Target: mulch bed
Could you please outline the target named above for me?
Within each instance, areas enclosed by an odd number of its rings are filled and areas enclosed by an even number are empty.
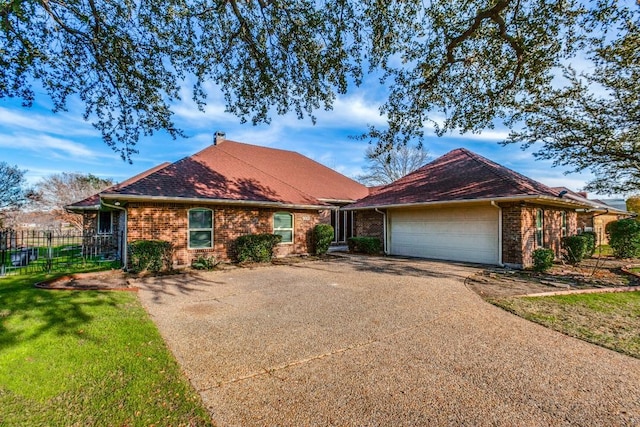
[[[495,298],[567,291],[600,290],[604,291],[618,289],[633,290],[640,289],[640,277],[626,272],[626,267],[630,264],[630,260],[618,260],[608,257],[586,259],[577,266],[557,264],[549,272],[541,273],[524,270],[514,270],[502,268],[493,268],[487,269],[467,278],[466,286],[484,298]]]

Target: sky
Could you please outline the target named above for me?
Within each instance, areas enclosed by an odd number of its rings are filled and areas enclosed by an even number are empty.
[[[52,174],[64,172],[89,173],[119,182],[166,161],[173,162],[193,154],[211,144],[216,131],[226,132],[226,139],[263,146],[296,151],[348,176],[354,178],[364,172],[367,143],[349,137],[366,132],[368,125],[384,125],[384,119],[378,111],[380,89],[369,85],[363,85],[336,99],[332,111],[318,111],[315,126],[309,119],[299,120],[293,115],[274,116],[270,125],[241,124],[239,118],[225,112],[223,100],[214,86],[209,88],[208,104],[204,113],[199,111],[187,92],[180,102],[173,105],[176,125],[189,137],[175,140],[163,133],[141,139],[137,146],[139,153],[133,156],[132,165],[122,160],[120,156],[103,143],[98,131],[82,118],[83,108],[77,99],[71,98],[66,112],[52,113],[52,105],[45,92],[37,92],[33,107],[25,109],[17,99],[0,99],[0,160],[27,171],[25,175],[30,186]],[[564,174],[564,169],[552,167],[551,161],[535,161],[532,150],[522,151],[518,145],[501,146],[497,143],[507,137],[508,129],[498,127],[478,134],[461,135],[454,133],[439,138],[428,128],[424,146],[429,152],[432,160],[456,148],[466,148],[549,186],[563,186],[579,191],[590,178],[589,174]],[[595,197],[613,197],[602,195],[589,195]]]

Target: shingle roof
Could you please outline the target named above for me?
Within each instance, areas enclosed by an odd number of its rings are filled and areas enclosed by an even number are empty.
[[[210,146],[196,154],[173,163],[127,185],[121,185],[102,192],[103,197],[133,196],[157,198],[175,198],[220,200],[244,202],[277,203],[292,205],[324,205],[327,200],[353,201],[369,193],[366,187],[304,156],[295,152],[252,145],[226,140],[215,145]]]
[[[589,199],[581,194],[573,191],[565,187],[552,187],[553,190],[558,192],[561,197],[570,199],[590,206],[592,208],[589,210],[600,211],[608,211],[615,214],[630,214],[626,210],[617,208],[597,199]]]
[[[358,208],[377,207],[460,201],[469,201],[477,199],[484,199],[529,196],[557,197],[558,193],[549,187],[463,148],[458,148],[444,155],[402,178],[384,187],[367,197],[349,206],[349,208]]]
[[[168,162],[166,162],[161,164],[140,173],[120,183],[110,187],[104,191],[117,189],[131,184],[163,168],[171,164]],[[72,210],[77,209],[81,210],[82,209],[99,207],[100,203],[100,194],[95,194],[87,198],[67,206],[66,207]]]

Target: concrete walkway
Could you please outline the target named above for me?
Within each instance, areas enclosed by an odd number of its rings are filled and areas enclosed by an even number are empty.
[[[192,276],[181,275],[155,278],[140,282],[140,298],[195,388],[199,391],[218,426],[369,426],[460,425],[481,426],[640,425],[640,361],[554,332],[493,307],[465,287],[463,279],[474,272],[474,267],[427,261],[375,258],[345,257],[330,261],[284,266],[229,270]]]

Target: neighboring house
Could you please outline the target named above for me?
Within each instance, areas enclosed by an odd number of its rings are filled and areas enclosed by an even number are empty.
[[[586,192],[574,192],[565,187],[553,187],[562,197],[574,200],[588,206],[577,210],[578,219],[577,228],[578,233],[585,231],[595,232],[596,236],[596,242],[598,245],[603,244],[608,244],[609,241],[605,231],[608,223],[631,216],[632,213],[609,205],[603,201],[595,199],[588,199]]]
[[[537,248],[551,248],[559,256],[562,236],[576,234],[578,227],[577,209],[588,207],[583,202],[561,197],[555,190],[465,149],[456,149],[349,206],[344,209],[356,212],[357,236],[380,236],[387,254],[520,267],[532,266],[532,252]]]
[[[117,249],[124,257],[123,243],[143,239],[159,239],[171,242],[174,247],[174,266],[189,265],[198,255],[214,256],[222,260],[234,259],[234,240],[241,235],[255,233],[274,233],[282,236],[282,243],[278,246],[276,255],[305,254],[313,251],[311,231],[317,223],[331,223],[335,230],[335,243],[345,242],[354,233],[353,213],[339,210],[341,206],[352,203],[370,193],[366,187],[298,153],[224,140],[224,134],[217,133],[213,144],[196,154],[171,164],[165,163],[91,197],[66,207],[84,215],[85,230],[100,235],[116,235],[120,243]]]

